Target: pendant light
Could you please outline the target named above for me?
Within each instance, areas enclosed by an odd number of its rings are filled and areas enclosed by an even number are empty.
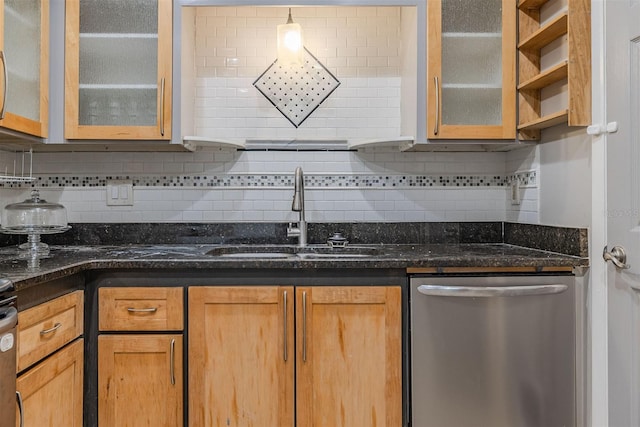
[[[277,25],[277,53],[278,63],[282,66],[302,65],[304,60],[304,50],[301,24],[294,23],[291,14],[291,8],[289,8],[288,19],[286,24]]]

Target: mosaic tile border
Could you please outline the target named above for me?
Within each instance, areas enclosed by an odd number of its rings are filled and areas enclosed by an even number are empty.
[[[110,180],[131,180],[135,187],[173,187],[196,188],[289,188],[293,186],[293,175],[287,174],[231,174],[209,175],[132,175],[120,174],[101,176],[38,176],[33,183],[4,183],[3,188],[27,188],[104,187]],[[347,189],[352,188],[382,189],[393,188],[427,188],[450,187],[507,187],[513,178],[497,175],[411,175],[407,174],[397,175],[388,174],[380,175],[363,174],[359,175],[338,174],[334,175],[306,174],[305,179],[306,188],[326,189],[331,188]],[[533,177],[518,177],[521,181],[526,179],[535,183],[535,170]]]

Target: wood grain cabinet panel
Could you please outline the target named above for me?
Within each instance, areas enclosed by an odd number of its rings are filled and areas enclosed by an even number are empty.
[[[23,410],[22,414],[25,427],[37,426],[72,427],[82,427],[83,423],[83,340],[79,339],[41,362],[17,378],[17,390],[20,394],[23,405]],[[20,414],[17,413],[17,427],[20,427]]]
[[[189,422],[192,427],[207,426],[293,426],[294,396],[293,386],[295,358],[293,344],[293,288],[273,286],[257,287],[193,287],[189,288]]]
[[[184,328],[183,287],[102,287],[98,289],[99,324],[100,334],[98,338],[98,419],[100,427],[135,427],[139,426],[178,427],[183,426],[183,336],[181,332]],[[132,331],[143,332],[154,331],[154,334],[124,334]]]
[[[343,427],[402,426],[402,363],[401,296],[400,287],[327,287],[323,286],[298,288],[271,286],[248,287],[190,287],[189,292],[189,418],[191,426],[309,426]]]
[[[151,426],[158,427],[178,427],[183,425],[183,384],[182,380],[183,362],[182,335],[154,334],[152,335],[100,335],[98,339],[98,369],[99,373],[98,388],[98,417],[100,426],[125,427]]]
[[[20,312],[18,316],[18,346],[17,371],[20,372],[83,334],[83,291],[75,291],[63,296]]]
[[[183,329],[183,289],[179,287],[122,287],[118,288],[99,288],[99,331],[178,331]]]
[[[402,365],[401,292],[399,287],[317,287],[296,288],[296,353],[297,427],[347,427],[402,426]]]

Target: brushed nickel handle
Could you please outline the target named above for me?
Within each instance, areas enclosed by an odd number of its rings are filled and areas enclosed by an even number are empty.
[[[165,130],[164,131],[165,119],[165,79],[164,76],[161,80],[161,92],[160,97],[161,105],[160,114],[161,112],[160,126],[160,130],[161,136],[164,136]]]
[[[175,385],[176,382],[175,377],[175,339],[171,339],[170,350],[170,371],[171,385]]]
[[[622,269],[629,269],[630,265],[626,263],[627,259],[626,253],[623,247],[619,246],[616,246],[612,248],[611,252],[608,252],[608,248],[606,245],[603,250],[603,259],[606,261],[611,261],[617,268]]]
[[[16,390],[16,398],[19,411],[19,427],[24,427],[24,418],[23,413],[24,409],[22,397],[20,392]]]
[[[287,291],[283,291],[283,306],[284,304],[283,314],[284,326],[283,331],[284,337],[283,352],[284,352],[283,356],[285,363],[287,360],[288,350],[287,341],[287,337],[288,333],[287,328]]]
[[[128,310],[127,311],[131,313],[153,313],[157,312],[158,308],[156,307],[149,308],[145,308],[141,309],[142,308],[136,308],[130,307],[126,309]]]
[[[548,285],[514,286],[493,287],[459,286],[433,285],[422,285],[417,288],[418,292],[424,295],[431,296],[454,297],[509,297],[556,294],[561,293],[567,290],[568,286],[561,284],[550,284]]]
[[[434,131],[434,135],[438,135],[439,131],[440,109],[440,90],[439,79],[436,75],[436,77],[434,77],[435,95],[435,118]]]
[[[4,78],[3,99],[2,104],[2,108],[0,111],[0,120],[5,118],[6,106],[6,101],[8,89],[8,75],[6,63],[6,57],[4,51],[0,50],[0,59],[2,62]]]
[[[51,328],[40,331],[40,335],[43,336],[44,336],[55,331],[61,327],[63,325],[60,323],[55,323],[53,327]]]
[[[302,324],[303,331],[302,329],[303,336],[302,341],[303,339],[302,348],[303,358],[303,362],[306,362],[307,356],[307,340],[306,336],[307,322],[306,303],[307,295],[306,291],[303,291],[302,296],[302,314],[303,318],[302,320],[303,326]]]

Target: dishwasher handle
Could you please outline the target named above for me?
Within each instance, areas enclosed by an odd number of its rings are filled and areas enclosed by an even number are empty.
[[[507,297],[522,296],[543,295],[556,294],[561,293],[567,290],[569,286],[562,284],[549,284],[547,285],[513,286],[491,287],[463,286],[429,285],[421,285],[417,287],[418,292],[424,295],[433,296],[458,297]]]

